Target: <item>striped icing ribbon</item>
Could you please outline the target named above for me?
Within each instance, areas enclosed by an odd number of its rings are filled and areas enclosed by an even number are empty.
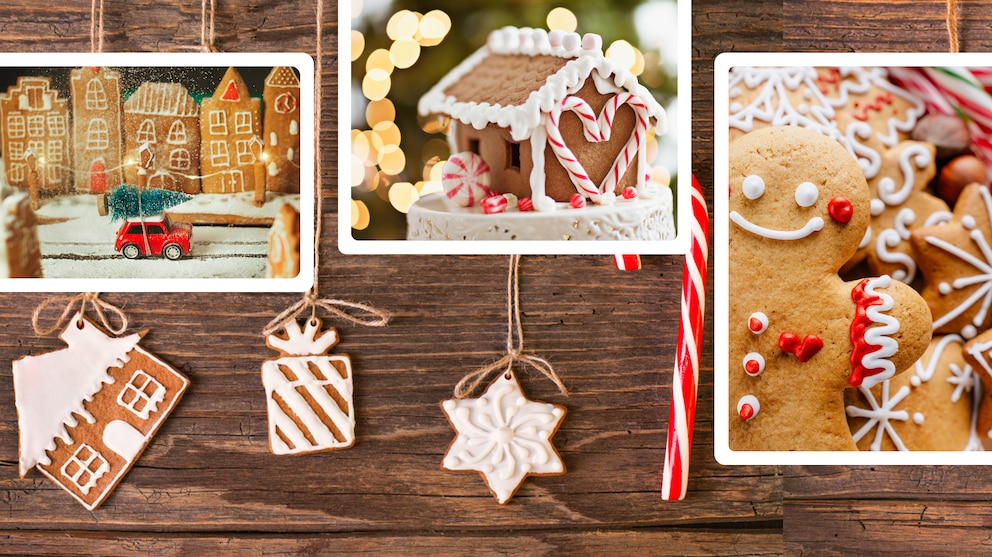
[[[707,269],[709,221],[706,204],[700,185],[693,176],[691,195],[693,217],[690,249],[685,255],[680,318],[669,420],[667,441],[662,483],[662,499],[667,500],[682,500],[686,494],[699,376],[699,365],[705,306],[705,289]]]

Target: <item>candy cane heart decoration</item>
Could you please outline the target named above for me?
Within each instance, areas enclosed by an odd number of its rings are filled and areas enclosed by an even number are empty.
[[[615,189],[644,143],[648,127],[649,117],[648,108],[640,98],[628,92],[623,92],[612,97],[597,116],[590,105],[584,100],[575,96],[566,96],[560,105],[551,111],[546,122],[546,129],[548,140],[558,161],[567,171],[578,192],[598,203],[610,202]],[[634,131],[622,150],[617,156],[610,170],[599,185],[595,184],[589,177],[584,167],[566,143],[560,131],[560,118],[563,111],[571,111],[577,114],[582,123],[585,139],[590,142],[604,142],[610,140],[614,118],[618,109],[624,105],[629,105],[634,110],[636,117]],[[638,183],[647,178],[639,175]]]

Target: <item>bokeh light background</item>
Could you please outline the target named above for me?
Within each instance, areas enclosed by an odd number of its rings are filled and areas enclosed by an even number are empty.
[[[350,184],[340,185],[351,188],[351,226],[354,239],[405,239],[407,210],[419,197],[441,190],[440,169],[450,154],[447,142],[436,123],[419,119],[416,108],[419,98],[453,68],[483,44],[490,31],[509,25],[601,35],[606,54],[638,77],[667,111],[670,125],[667,135],[649,139],[648,152],[655,180],[677,186],[677,0],[579,0],[560,2],[499,0],[481,3],[452,0],[352,0],[350,43],[352,85],[350,122],[352,147],[350,161]]]

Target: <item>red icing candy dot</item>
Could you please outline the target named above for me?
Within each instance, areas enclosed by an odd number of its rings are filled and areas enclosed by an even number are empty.
[[[748,360],[745,364],[745,368],[746,372],[750,375],[756,375],[761,371],[760,367],[760,363],[754,360]]]
[[[585,207],[586,203],[584,196],[578,193],[576,193],[571,195],[570,201],[570,205],[572,208],[579,209]]]
[[[754,411],[753,407],[749,404],[746,403],[741,406],[739,413],[741,419],[746,420],[751,419],[754,415]]]
[[[622,197],[628,200],[633,199],[637,197],[637,191],[635,188],[627,186],[622,191]]]
[[[843,197],[838,196],[831,199],[828,203],[828,213],[834,220],[842,224],[848,223],[851,219],[853,215],[853,207],[850,201]]]

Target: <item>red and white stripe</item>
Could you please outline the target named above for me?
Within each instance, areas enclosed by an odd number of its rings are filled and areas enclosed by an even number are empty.
[[[489,167],[481,157],[471,152],[454,153],[443,165],[441,181],[443,189],[448,199],[457,205],[463,207],[472,207],[493,194],[490,189],[491,173]]]
[[[640,255],[634,254],[615,254],[614,258],[616,266],[619,270],[626,271],[630,271],[639,270],[642,266]]]
[[[699,365],[705,305],[705,292],[707,269],[709,221],[706,204],[700,185],[693,176],[691,194],[693,218],[691,232],[691,246],[685,256],[681,306],[681,316],[678,335],[667,441],[662,483],[662,499],[667,500],[682,500],[686,494],[699,376]]]
[[[546,127],[548,140],[557,159],[566,170],[578,193],[597,202],[605,192],[613,193],[622,178],[645,142],[650,118],[647,106],[638,96],[625,92],[613,96],[607,103],[597,117],[587,102],[580,98],[572,96],[566,96],[557,108],[549,112]],[[630,138],[616,158],[610,170],[599,185],[595,184],[589,176],[584,167],[568,146],[560,131],[560,118],[563,111],[571,111],[577,114],[582,123],[585,139],[590,142],[601,142],[610,140],[613,122],[617,111],[623,105],[632,106],[636,117],[635,126]],[[638,183],[647,178],[639,175]]]

